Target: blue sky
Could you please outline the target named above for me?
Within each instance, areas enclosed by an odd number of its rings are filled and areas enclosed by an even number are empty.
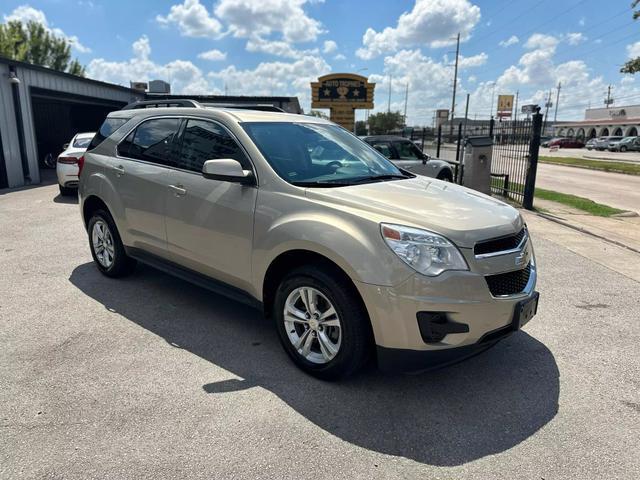
[[[629,0],[604,3],[597,0],[412,0],[401,1],[275,0],[188,0],[156,1],[44,0],[31,2],[3,0],[0,12],[3,20],[10,18],[33,19],[74,42],[74,53],[88,68],[89,77],[121,84],[158,78],[170,80],[174,93],[237,94],[297,95],[306,111],[309,107],[309,81],[329,72],[359,72],[376,82],[376,110],[386,110],[389,89],[388,74],[392,75],[392,108],[403,110],[405,87],[409,84],[409,123],[430,125],[435,108],[450,108],[455,34],[461,31],[461,64],[456,111],[463,113],[465,93],[470,93],[470,116],[486,117],[490,115],[493,95],[519,93],[520,103],[543,103],[549,91],[562,81],[558,119],[580,119],[588,105],[601,107],[607,86],[611,83],[616,105],[640,104],[640,79],[619,74],[620,66],[631,56],[640,56],[640,21],[633,23]]]

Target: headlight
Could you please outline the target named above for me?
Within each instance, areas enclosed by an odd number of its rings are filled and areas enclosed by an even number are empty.
[[[444,237],[428,231],[404,226],[389,224],[381,224],[381,232],[383,238],[392,251],[411,267],[420,273],[429,276],[436,276],[447,270],[468,270],[467,264],[457,247]]]

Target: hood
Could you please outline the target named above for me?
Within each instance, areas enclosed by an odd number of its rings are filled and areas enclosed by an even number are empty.
[[[471,248],[476,242],[488,239],[516,233],[522,228],[523,220],[516,209],[491,197],[470,189],[453,184],[419,176],[412,179],[392,181],[325,189],[311,188],[307,189],[307,197],[340,206],[351,207],[363,212],[376,221],[394,223],[426,229],[444,235],[460,247]]]

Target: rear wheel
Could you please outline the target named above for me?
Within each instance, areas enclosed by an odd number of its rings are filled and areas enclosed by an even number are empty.
[[[369,356],[371,336],[368,317],[352,286],[345,280],[336,275],[327,268],[312,266],[308,266],[294,271],[282,281],[276,292],[273,315],[282,345],[295,364],[307,373],[325,380],[334,380],[353,374],[363,366]]]
[[[93,259],[98,269],[105,275],[111,277],[122,277],[131,273],[135,267],[136,261],[127,255],[114,222],[110,214],[103,210],[97,210],[92,215],[89,221],[88,226],[89,243]]]

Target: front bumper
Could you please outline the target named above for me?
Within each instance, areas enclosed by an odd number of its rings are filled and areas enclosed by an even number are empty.
[[[538,294],[535,290],[537,275],[534,258],[532,257],[530,279],[523,292],[512,295],[497,297],[491,296],[484,274],[465,271],[448,271],[437,277],[426,277],[416,273],[397,287],[387,287],[359,283],[357,286],[366,304],[371,321],[378,353],[378,362],[381,370],[404,371],[423,370],[452,363],[476,354],[488,348],[520,327],[513,323],[520,305],[530,299],[537,298]],[[465,326],[457,333],[449,333],[437,341],[425,341],[417,319],[419,312],[442,312],[450,322]]]

